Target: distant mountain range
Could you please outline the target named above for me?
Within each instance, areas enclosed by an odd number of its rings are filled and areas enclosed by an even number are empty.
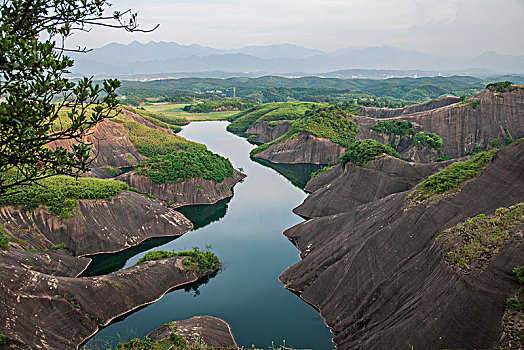
[[[126,76],[147,75],[160,75],[190,72],[201,75],[205,72],[217,71],[239,75],[254,76],[264,74],[291,75],[301,76],[311,74],[320,75],[324,72],[361,69],[366,70],[375,69],[393,72],[399,70],[413,72],[415,76],[430,71],[436,75],[440,73],[447,75],[451,70],[454,74],[474,71],[485,74],[495,74],[524,73],[524,56],[501,55],[494,52],[488,52],[469,60],[459,61],[389,46],[358,48],[348,48],[327,52],[289,44],[261,46],[249,46],[238,49],[223,50],[199,45],[183,45],[173,42],[151,42],[144,44],[135,41],[127,45],[112,43],[84,54],[74,54],[75,64],[72,72],[78,75]],[[393,74],[382,77],[396,76]]]

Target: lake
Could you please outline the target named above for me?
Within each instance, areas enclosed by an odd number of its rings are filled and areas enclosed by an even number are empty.
[[[286,268],[299,261],[299,251],[281,232],[303,220],[291,211],[305,199],[306,193],[296,186],[297,181],[292,181],[270,168],[251,160],[248,153],[255,147],[245,140],[226,131],[227,122],[194,122],[185,127],[180,134],[187,139],[205,144],[210,150],[228,158],[236,169],[241,168],[248,177],[234,187],[234,197],[222,201],[213,206],[193,206],[179,209],[195,223],[197,228],[176,239],[147,242],[142,246],[117,254],[110,254],[99,257],[91,269],[91,274],[109,273],[118,269],[131,266],[149,250],[189,250],[196,246],[202,249],[209,245],[223,263],[223,269],[214,277],[203,283],[168,293],[160,300],[133,313],[101,330],[86,345],[91,347],[111,344],[115,346],[118,341],[143,336],[166,322],[184,319],[197,315],[209,315],[220,318],[229,323],[239,346],[265,348],[282,345],[298,349],[333,350],[332,335],[317,311],[286,288],[277,278]],[[304,171],[314,171],[319,167],[306,167]],[[286,167],[284,173],[295,173]]]

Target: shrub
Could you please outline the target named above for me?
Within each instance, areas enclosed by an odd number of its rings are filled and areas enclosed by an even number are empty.
[[[424,148],[425,147],[429,149],[433,149],[437,150],[442,148],[443,141],[441,137],[436,134],[428,132],[420,132],[415,135],[415,136],[413,140],[413,144],[420,150]]]
[[[369,128],[379,134],[388,135],[397,135],[404,136],[411,135],[415,133],[412,122],[407,121],[382,121]]]
[[[7,343],[7,338],[4,334],[0,334],[0,345],[3,345]]]
[[[467,181],[476,177],[490,164],[494,153],[493,151],[487,151],[476,154],[472,159],[466,161],[453,163],[444,169],[428,178],[415,187],[415,188],[406,198],[411,198],[412,202],[422,201],[431,198],[448,193],[459,190]]]
[[[519,265],[513,269],[513,272],[519,280],[520,283],[523,284],[524,284],[524,265]]]
[[[197,272],[203,272],[219,268],[220,264],[218,257],[213,253],[209,251],[200,251],[198,247],[195,247],[193,250],[189,251],[172,252],[166,251],[156,251],[148,252],[145,256],[138,260],[137,264],[147,261],[151,261],[168,258],[177,257],[185,257],[183,260],[183,264],[185,268],[191,269],[195,268],[195,265],[198,265]]]
[[[0,248],[5,249],[9,249],[9,241],[8,237],[5,236],[4,233],[5,230],[0,225]]]
[[[361,166],[365,166],[370,160],[374,160],[380,155],[384,153],[395,157],[400,158],[400,154],[394,150],[391,146],[383,144],[375,140],[369,139],[364,140],[356,142],[350,145],[345,153],[339,158],[339,161],[344,167],[348,162],[354,165]]]
[[[217,183],[222,183],[225,177],[232,177],[234,173],[233,167],[228,159],[204,149],[195,148],[190,150],[184,150],[166,155],[152,157],[139,164],[137,168],[137,174],[149,177],[157,184],[162,184],[168,182],[174,184],[193,178],[201,178],[209,180],[213,180]]]
[[[515,298],[508,298],[506,301],[506,310],[511,311],[523,312],[522,311],[519,301]]]
[[[509,81],[503,81],[505,82],[501,82],[491,83],[486,86],[486,89],[490,90],[492,92],[497,92],[502,93],[507,92],[510,90],[508,88],[513,85],[513,83]]]

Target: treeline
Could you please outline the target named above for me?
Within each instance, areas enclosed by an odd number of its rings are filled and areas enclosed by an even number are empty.
[[[190,104],[184,107],[183,110],[190,113],[208,113],[222,109],[227,110],[234,110],[243,111],[256,105],[248,99],[232,98],[227,99],[210,100],[199,103]]]
[[[470,96],[484,89],[487,82],[477,78],[457,76],[450,77],[408,78],[398,78],[381,80],[365,79],[346,79],[313,77],[293,78],[268,76],[257,78],[231,78],[225,79],[201,78],[168,79],[143,82],[132,82],[124,81],[118,93],[130,95],[141,93],[139,89],[144,89],[144,93],[149,95],[157,89],[162,97],[170,91],[182,90],[188,92],[190,97],[195,93],[204,94],[208,91],[222,91],[218,95],[225,97],[249,97],[252,101],[262,103],[294,100],[332,103],[333,98],[338,99],[342,94],[361,93],[372,95],[378,98],[385,98],[391,101],[395,99],[405,101],[420,102],[428,98],[435,98],[448,94],[459,96]]]

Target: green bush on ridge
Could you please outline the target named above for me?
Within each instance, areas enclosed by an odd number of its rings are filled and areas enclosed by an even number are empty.
[[[442,148],[443,142],[442,138],[438,135],[434,133],[428,132],[419,132],[414,136],[413,140],[413,144],[421,151],[424,147],[431,149],[437,150]]]
[[[232,177],[234,174],[234,170],[229,160],[205,149],[194,148],[189,150],[183,150],[165,155],[152,157],[139,164],[137,168],[137,174],[149,177],[157,184],[162,184],[168,182],[172,184],[182,182],[188,179],[195,178],[201,178],[215,181],[215,183],[221,183],[227,177]]]
[[[365,139],[367,140],[359,141],[355,142],[348,147],[346,151],[339,159],[339,163],[344,166],[348,163],[358,166],[364,166],[370,161],[375,159],[382,154],[387,154],[396,158],[400,158],[400,154],[394,150],[391,146],[384,144],[372,139]]]
[[[190,251],[171,252],[167,251],[155,251],[149,252],[137,261],[137,264],[148,261],[153,261],[167,258],[180,257],[186,257],[183,261],[184,268],[189,270],[197,268],[198,273],[219,268],[220,264],[218,257],[213,253],[207,250],[202,252],[197,246]]]
[[[461,162],[455,162],[439,172],[429,177],[418,185],[415,188],[407,197],[413,202],[423,201],[437,196],[459,190],[467,181],[476,177],[491,163],[492,158],[496,151],[484,151],[475,155],[469,160]]]
[[[16,206],[22,206],[22,210],[31,210],[43,205],[53,214],[65,218],[70,217],[69,213],[77,206],[79,199],[104,199],[109,200],[123,191],[128,190],[128,185],[121,181],[96,179],[92,178],[75,178],[64,176],[54,176],[49,178],[41,180],[34,184],[23,186],[18,186],[4,196],[0,198],[0,205],[5,206],[9,205]]]

